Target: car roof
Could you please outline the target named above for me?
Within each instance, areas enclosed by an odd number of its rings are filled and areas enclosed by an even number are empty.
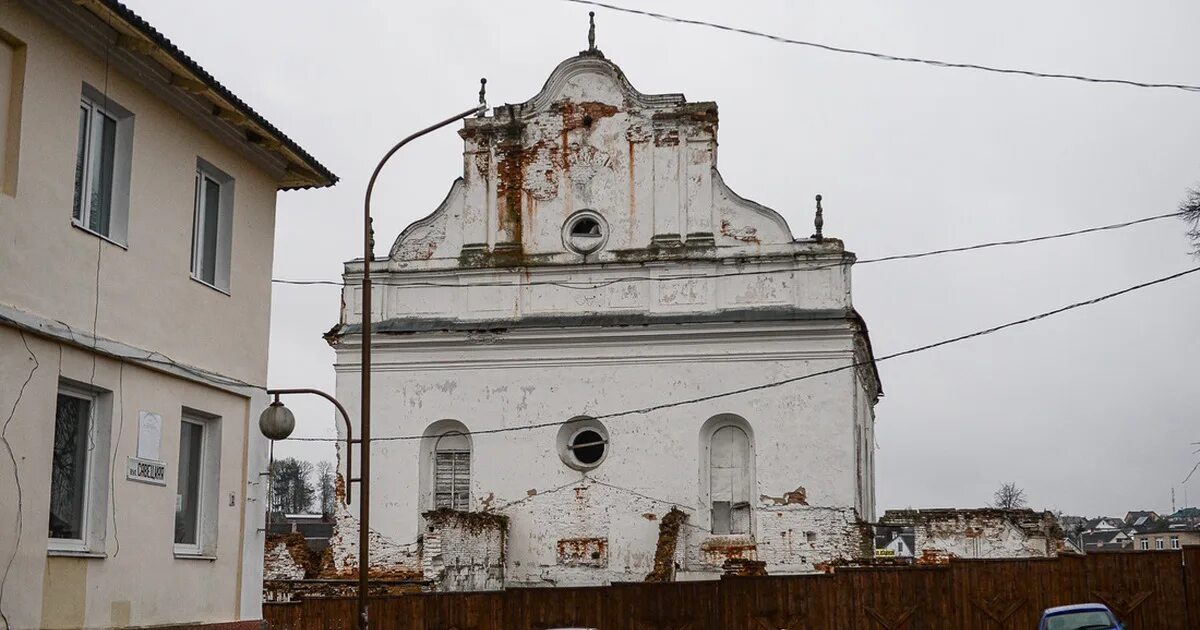
[[[1098,603],[1086,603],[1084,604],[1076,604],[1054,607],[1046,609],[1043,614],[1056,614],[1065,612],[1080,611],[1088,611],[1101,610],[1111,612],[1104,604]]]

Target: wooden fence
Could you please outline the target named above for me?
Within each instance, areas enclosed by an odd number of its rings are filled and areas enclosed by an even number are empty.
[[[541,630],[564,627],[610,630],[655,630],[972,629],[1035,629],[1041,611],[1050,606],[1095,601],[1106,603],[1131,630],[1200,629],[1200,546],[1179,551],[1103,553],[1048,559],[1002,560],[957,560],[942,566],[841,569],[830,575],[731,577],[715,581],[656,584],[628,583],[582,588],[521,588],[479,593],[429,593],[373,598],[370,606],[373,630]],[[264,615],[272,630],[354,630],[357,604],[353,598],[313,598],[293,603],[264,604]]]

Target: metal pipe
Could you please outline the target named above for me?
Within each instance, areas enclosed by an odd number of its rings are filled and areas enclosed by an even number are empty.
[[[343,405],[334,397],[320,390],[309,388],[284,388],[280,389],[268,389],[266,394],[275,396],[277,402],[280,395],[297,394],[310,394],[320,396],[331,402],[341,415],[346,427],[346,469],[344,502],[347,506],[351,504],[351,484],[354,480],[352,470],[352,444],[357,443],[352,437],[352,428],[349,416]]]
[[[479,104],[461,113],[425,128],[401,140],[386,153],[374,169],[366,189],[364,205],[364,245],[361,320],[361,384],[360,423],[361,445],[360,476],[361,480],[359,516],[360,524],[359,541],[358,588],[359,630],[369,630],[368,598],[369,556],[370,471],[371,359],[370,353],[372,320],[371,267],[374,260],[374,243],[371,210],[371,196],[378,177],[385,164],[398,150],[413,140],[440,128],[475,114],[481,115],[487,110],[482,87]],[[481,80],[481,85],[487,81]]]

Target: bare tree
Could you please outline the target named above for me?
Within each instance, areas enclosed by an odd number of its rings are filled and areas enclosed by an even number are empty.
[[[319,502],[320,510],[323,516],[328,517],[334,513],[336,497],[335,487],[334,468],[332,463],[326,460],[317,462],[316,467],[317,493]]]
[[[1183,219],[1188,225],[1187,236],[1193,241],[1194,247],[1193,254],[1200,258],[1200,188],[1196,188],[1188,191],[1186,198],[1180,205],[1179,210]]]
[[[994,494],[992,507],[1005,510],[1013,510],[1022,508],[1026,506],[1027,502],[1026,496],[1024,490],[1016,486],[1015,482],[1008,482],[1003,484]]]

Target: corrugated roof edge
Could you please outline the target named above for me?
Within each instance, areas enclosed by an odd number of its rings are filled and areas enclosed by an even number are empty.
[[[234,105],[245,115],[262,128],[272,134],[298,156],[305,161],[307,166],[326,179],[326,183],[319,186],[313,185],[280,187],[281,190],[305,189],[332,186],[338,182],[339,178],[296,143],[224,86],[161,33],[140,16],[135,13],[118,0],[98,0],[105,6],[134,28],[142,33],[197,76],[220,96]]]

